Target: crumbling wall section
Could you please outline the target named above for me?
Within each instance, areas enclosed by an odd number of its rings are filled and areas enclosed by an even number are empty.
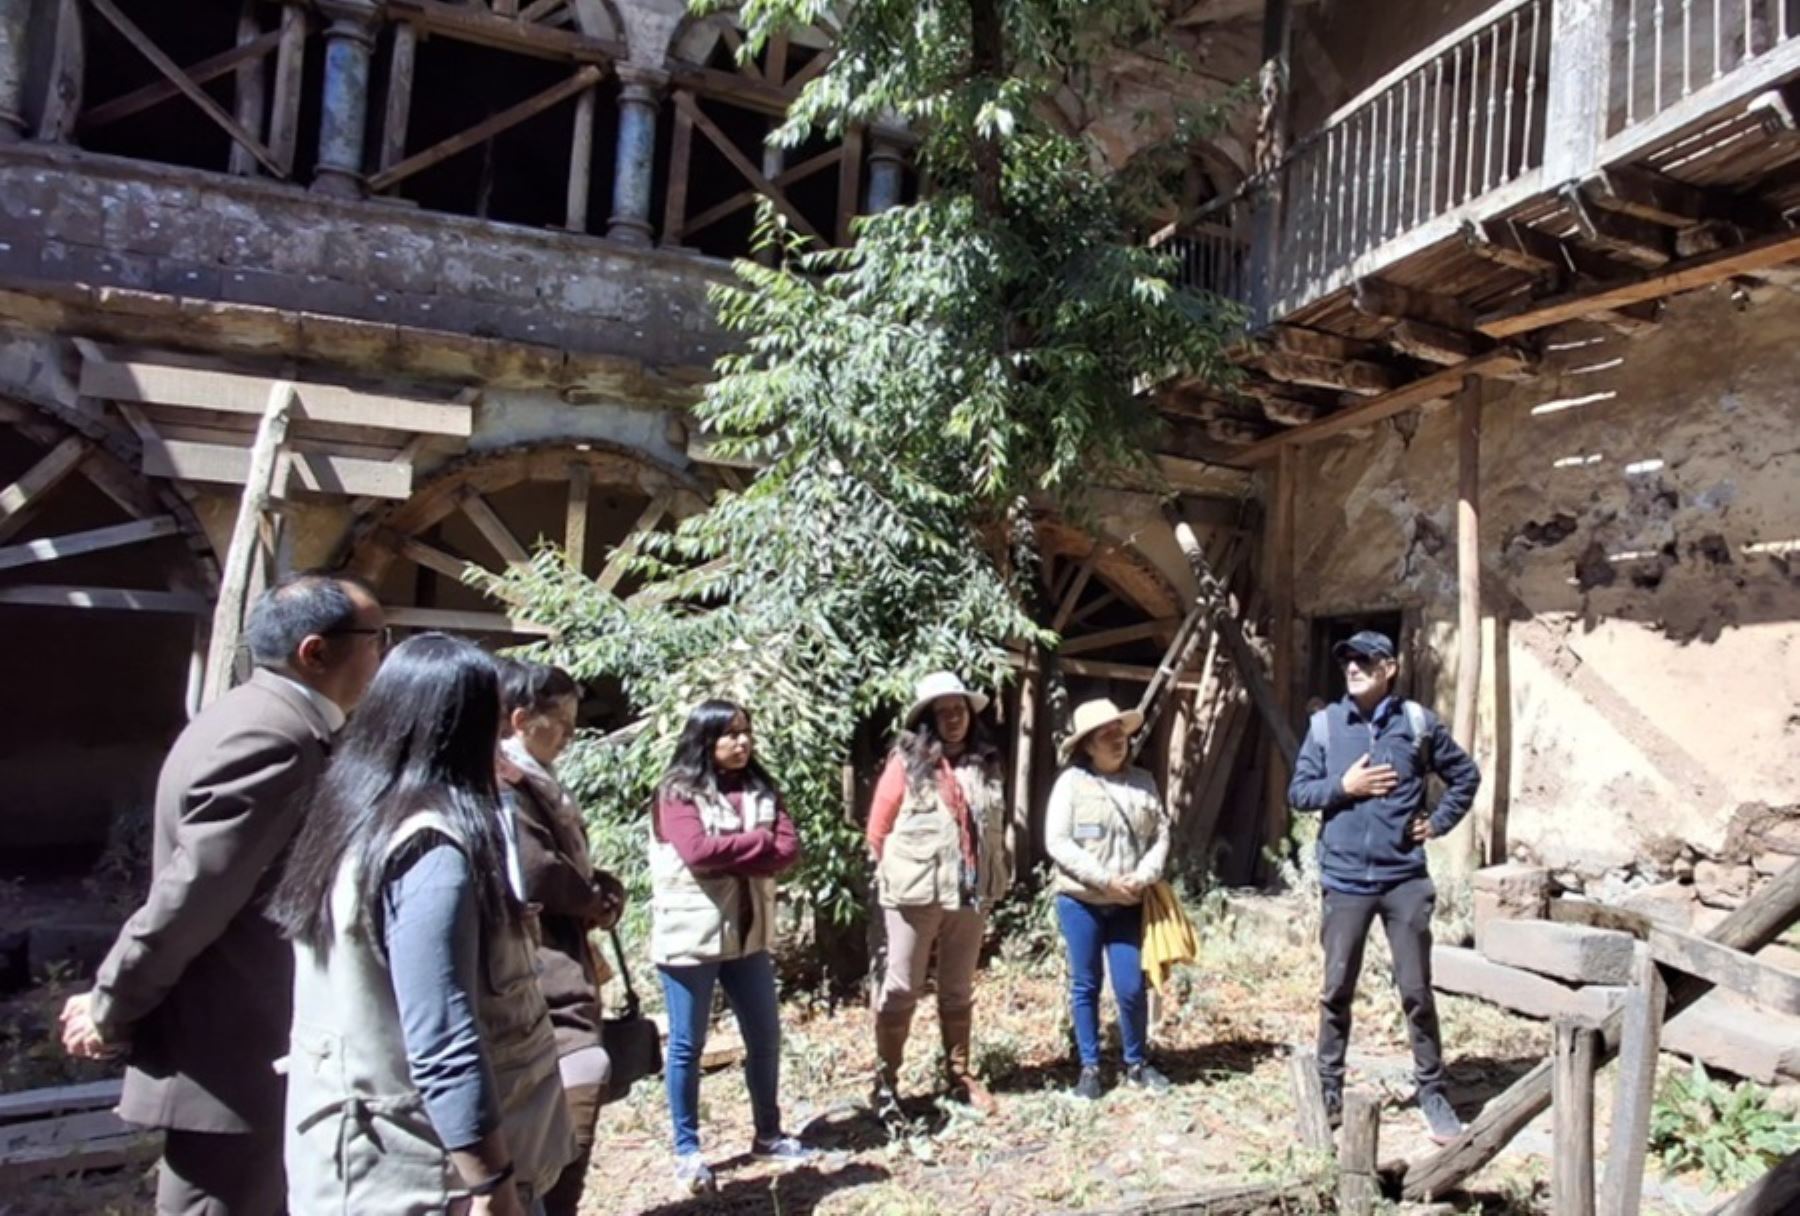
[[[1746,823],[1786,822],[1800,815],[1800,325],[1800,296],[1785,288],[1725,289],[1675,300],[1657,329],[1630,339],[1596,325],[1573,326],[1550,337],[1541,377],[1517,385],[1489,384],[1482,421],[1482,551],[1486,651],[1478,745],[1488,781],[1484,812],[1504,817],[1508,845],[1558,870],[1566,885],[1647,884],[1714,863],[1743,878],[1758,852]],[[1384,606],[1414,608],[1437,676],[1429,697],[1446,716],[1454,696],[1456,629],[1456,415],[1442,405],[1380,425],[1376,433],[1309,448],[1300,461],[1296,606],[1303,618]]]

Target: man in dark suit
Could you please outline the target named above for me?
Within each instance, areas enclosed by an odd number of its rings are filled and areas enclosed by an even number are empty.
[[[256,672],[197,716],[177,739],[160,773],[154,809],[153,875],[149,896],[124,927],[98,973],[93,991],[70,998],[62,1014],[63,1045],[74,1055],[93,1058],[126,1052],[130,1062],[119,1112],[127,1121],[167,1130],[156,1198],[159,1216],[276,1216],[285,1206],[282,1142],[284,1083],[272,1066],[286,1051],[291,1010],[292,951],[262,910],[326,759],[331,740],[379,667],[386,631],[382,610],[367,587],[329,574],[293,575],[258,599],[245,630]]]

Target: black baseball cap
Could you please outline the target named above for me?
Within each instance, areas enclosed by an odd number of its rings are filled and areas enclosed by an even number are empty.
[[[1364,630],[1333,646],[1331,653],[1334,661],[1341,664],[1353,655],[1367,658],[1394,659],[1396,655],[1393,643],[1386,635],[1377,631]]]

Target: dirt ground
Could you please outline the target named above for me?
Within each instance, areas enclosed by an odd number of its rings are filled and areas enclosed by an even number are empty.
[[[1087,1104],[1065,1093],[1074,1079],[1061,963],[1049,931],[1020,934],[987,966],[978,988],[976,1058],[1003,1106],[992,1120],[934,1098],[939,1036],[929,997],[920,1010],[904,1080],[913,1134],[890,1140],[863,1106],[871,1059],[871,1018],[865,1007],[790,1000],[785,1007],[782,1091],[786,1123],[824,1154],[814,1167],[785,1172],[748,1161],[749,1111],[737,1066],[710,1072],[702,1089],[703,1137],[720,1180],[720,1194],[704,1201],[676,1197],[670,1174],[667,1106],[660,1083],[646,1082],[604,1112],[585,1212],[599,1214],[767,1213],[771,1216],[926,1216],[935,1212],[1000,1216],[1105,1209],[1227,1183],[1300,1177],[1327,1164],[1297,1146],[1286,1060],[1290,1045],[1313,1039],[1317,974],[1311,910],[1303,898],[1208,909],[1200,961],[1177,974],[1155,1030],[1154,1059],[1176,1084],[1162,1097],[1114,1087],[1100,1103]],[[1357,1009],[1350,1082],[1383,1093],[1382,1160],[1430,1151],[1413,1106],[1404,1028],[1379,940],[1371,948]],[[1451,996],[1440,1005],[1456,1103],[1467,1118],[1543,1057],[1549,1027]],[[0,1216],[134,1216],[151,1211],[151,1172],[136,1171],[35,1184],[0,1197]],[[1549,1213],[1547,1115],[1439,1212]],[[58,1064],[30,1041],[56,996],[40,992],[0,1010],[0,1047],[17,1066],[22,1051],[38,1051],[29,1067],[6,1067],[7,1088]],[[1651,1179],[1644,1211],[1669,1216],[1703,1212],[1721,1200],[1694,1181]],[[1610,1073],[1601,1074],[1599,1093],[1610,1091]]]

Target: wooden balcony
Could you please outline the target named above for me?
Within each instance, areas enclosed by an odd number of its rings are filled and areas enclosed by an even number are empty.
[[[1292,145],[1279,165],[1158,236],[1179,261],[1182,281],[1240,303],[1248,320],[1244,384],[1227,393],[1188,383],[1164,393],[1164,410],[1225,421],[1219,432],[1248,441],[1221,452],[1232,463],[1257,462],[1285,443],[1321,437],[1455,391],[1465,374],[1520,374],[1532,362],[1529,344],[1503,345],[1556,322],[1590,315],[1623,327],[1653,323],[1661,297],[1800,257],[1800,243],[1786,217],[1800,202],[1800,0],[1505,0],[1395,68]]]

